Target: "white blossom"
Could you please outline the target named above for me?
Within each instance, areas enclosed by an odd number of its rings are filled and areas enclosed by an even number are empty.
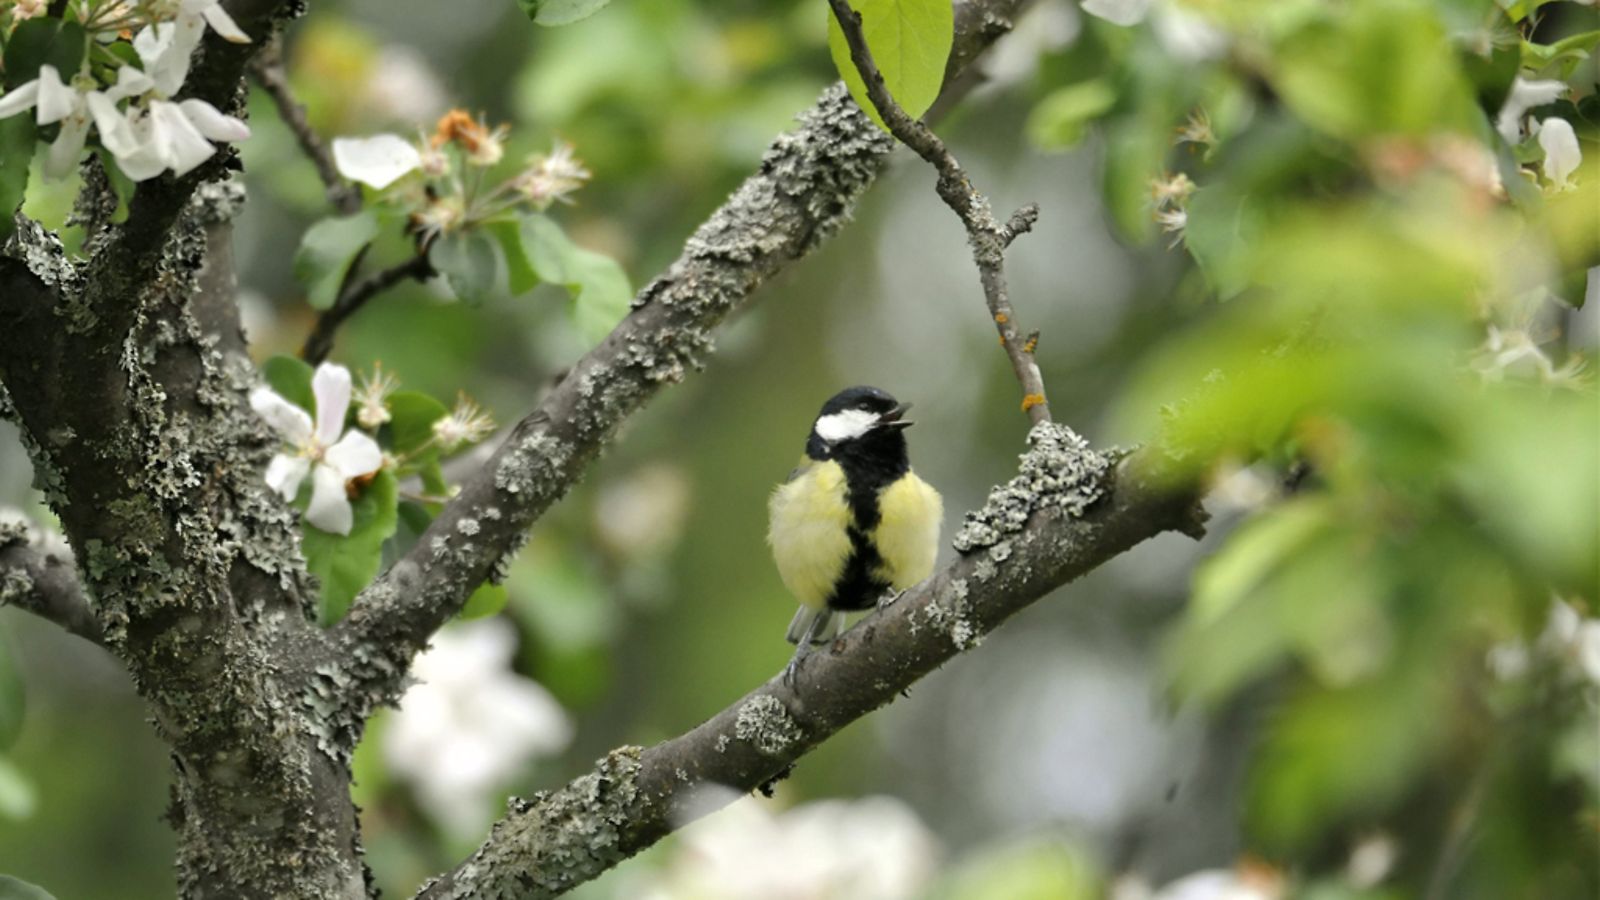
[[[515,180],[515,186],[535,207],[542,210],[555,201],[570,202],[569,195],[581,187],[592,175],[574,155],[574,148],[565,142],[557,141],[548,155],[534,155],[527,160],[527,167]]]
[[[465,444],[476,443],[493,433],[495,424],[491,416],[469,398],[461,394],[450,414],[435,421],[432,426],[433,440],[444,453],[451,453]]]
[[[362,89],[363,100],[386,119],[398,121],[421,121],[435,118],[448,107],[448,96],[422,54],[404,45],[389,45],[380,50]]]
[[[1556,117],[1544,119],[1538,130],[1538,141],[1544,153],[1543,171],[1547,179],[1558,188],[1568,188],[1571,175],[1576,171],[1581,161],[1581,151],[1572,125],[1564,119]]]
[[[311,475],[313,490],[305,519],[324,531],[343,535],[349,533],[353,524],[353,512],[345,490],[348,480],[374,473],[382,466],[382,454],[374,440],[354,428],[340,436],[352,393],[350,372],[342,366],[323,362],[314,373],[312,385],[316,403],[316,419],[268,387],[257,387],[250,395],[251,406],[279,432],[292,447],[292,452],[280,452],[270,461],[265,477],[268,485],[286,500],[293,500],[306,476]]]
[[[48,0],[17,0],[12,5],[12,16],[17,22],[45,14],[48,8]]]
[[[336,167],[343,176],[381,190],[422,165],[421,155],[412,143],[395,134],[385,133],[362,138],[335,138],[332,148]]]
[[[1249,869],[1212,869],[1193,873],[1170,883],[1154,894],[1151,900],[1279,900],[1284,894],[1281,879],[1274,874],[1256,872]]]
[[[1518,144],[1523,136],[1523,117],[1529,109],[1552,103],[1566,92],[1567,86],[1564,82],[1555,80],[1526,80],[1518,76],[1514,81],[1511,89],[1496,118],[1496,129],[1509,144]]]
[[[1228,35],[1211,24],[1203,17],[1185,9],[1179,4],[1162,0],[1082,0],[1081,5],[1084,11],[1119,26],[1134,26],[1149,19],[1154,34],[1162,49],[1178,60],[1191,63],[1217,58],[1227,49]]]
[[[517,638],[509,621],[498,618],[452,624],[433,636],[430,648],[416,658],[411,671],[417,682],[407,690],[383,734],[383,752],[391,771],[414,786],[418,801],[451,832],[466,837],[481,828],[500,790],[536,758],[560,753],[573,739],[573,725],[557,701],[541,686],[509,669]]]
[[[677,854],[645,890],[633,892],[649,900],[896,900],[922,896],[935,871],[939,848],[934,837],[910,808],[893,797],[879,796],[850,801],[831,800],[806,804],[775,815],[753,798],[745,798],[680,831]]]
[[[240,141],[250,136],[246,125],[202,100],[169,101],[184,85],[192,55],[208,26],[230,42],[250,41],[215,0],[181,0],[173,20],[149,23],[132,38],[142,67],[119,66],[115,84],[103,90],[85,73],[68,84],[53,66],[42,65],[38,76],[0,97],[0,119],[34,108],[37,125],[60,123],[60,130],[47,155],[43,170],[47,178],[61,178],[75,168],[92,124],[126,176],[140,182],[169,169],[181,176],[216,152],[210,141]],[[125,109],[119,105],[125,100],[133,100]]]
[[[1143,21],[1149,12],[1153,0],[1081,0],[1084,11],[1120,26],[1131,26]]]
[[[1588,619],[1580,625],[1574,643],[1574,653],[1580,668],[1592,683],[1600,685],[1600,620]]]

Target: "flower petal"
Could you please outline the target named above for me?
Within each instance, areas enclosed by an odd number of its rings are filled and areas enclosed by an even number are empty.
[[[103,92],[106,98],[112,101],[117,101],[142,94],[153,89],[155,85],[152,79],[133,66],[122,66],[117,69],[117,83]]]
[[[176,94],[185,81],[193,52],[203,36],[204,20],[197,16],[180,16],[176,22],[162,22],[146,26],[134,36],[134,48],[142,63],[145,74],[152,80],[157,91],[168,97]]]
[[[62,81],[58,72],[53,65],[45,64],[40,67],[38,81],[38,99],[36,111],[36,122],[40,125],[52,124],[68,117],[82,107],[84,100],[80,94]]]
[[[298,455],[276,454],[270,462],[265,477],[268,486],[287,501],[292,501],[298,492],[301,483],[309,472],[311,462],[306,458]]]
[[[316,401],[316,430],[319,441],[325,448],[335,443],[344,429],[344,423],[352,391],[352,379],[348,369],[340,365],[323,362],[313,374],[312,386]]]
[[[1538,141],[1545,154],[1542,170],[1548,179],[1559,186],[1565,186],[1572,174],[1580,166],[1582,154],[1572,125],[1565,119],[1553,117],[1542,121],[1538,134]]]
[[[115,106],[115,98],[106,93],[90,92],[86,97],[87,105],[100,135],[101,143],[118,158],[136,153],[139,148],[137,139],[125,114]]]
[[[188,99],[178,103],[179,107],[190,122],[205,138],[217,141],[234,142],[247,139],[251,133],[247,125],[240,120],[222,113],[209,103],[198,99]]]
[[[215,147],[196,129],[177,104],[167,101],[151,101],[149,105],[151,124],[151,138],[158,154],[179,177],[197,167],[216,152]]]
[[[1600,620],[1585,620],[1579,628],[1576,637],[1576,647],[1578,662],[1587,677],[1596,684],[1600,684]]]
[[[327,532],[348,536],[353,523],[353,512],[345,492],[345,478],[330,465],[318,464],[312,468],[313,492],[305,516],[310,523]]]
[[[58,180],[65,177],[75,169],[86,141],[91,121],[87,111],[79,110],[62,121],[56,140],[51,144],[42,168],[45,180]]]
[[[346,177],[381,190],[421,165],[421,155],[410,142],[394,134],[380,134],[364,138],[336,138],[333,142],[333,154],[338,171]]]
[[[1082,0],[1081,4],[1084,11],[1120,26],[1130,26],[1139,23],[1146,17],[1151,5],[1151,0]]]
[[[382,452],[374,440],[362,432],[352,429],[342,438],[326,450],[323,458],[327,465],[334,468],[346,479],[367,475],[377,471],[382,466]]]
[[[22,84],[0,96],[0,118],[10,117],[34,107],[38,101],[39,87],[39,81],[37,78]]]
[[[241,44],[251,43],[251,39],[237,24],[229,15],[219,2],[212,1],[201,8],[200,13],[211,29],[224,39],[232,43]]]
[[[1496,118],[1496,128],[1507,142],[1514,145],[1522,139],[1522,117],[1529,109],[1552,103],[1566,92],[1567,86],[1564,82],[1556,80],[1527,80],[1517,77]]]
[[[259,386],[250,393],[250,402],[253,409],[290,443],[297,447],[304,447],[309,444],[313,431],[312,419],[306,412],[269,388]]]

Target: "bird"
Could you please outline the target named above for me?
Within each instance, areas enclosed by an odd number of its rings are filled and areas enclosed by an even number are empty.
[[[785,635],[797,648],[784,672],[787,681],[810,648],[826,644],[836,637],[843,613],[870,609],[891,591],[901,592],[926,578],[933,571],[943,514],[942,496],[915,473],[910,466],[905,430],[914,424],[903,417],[910,406],[876,387],[856,386],[842,390],[826,401],[812,424],[801,462],[770,495],[768,540],[782,582],[800,605]]]

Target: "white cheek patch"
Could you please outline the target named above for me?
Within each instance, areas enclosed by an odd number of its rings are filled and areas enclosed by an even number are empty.
[[[816,421],[815,430],[818,436],[828,443],[835,443],[860,437],[873,428],[879,418],[875,413],[855,409],[849,409],[821,417]]]

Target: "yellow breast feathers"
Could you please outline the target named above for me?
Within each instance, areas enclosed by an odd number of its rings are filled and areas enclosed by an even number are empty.
[[[884,565],[879,574],[896,590],[904,590],[923,580],[932,572],[937,552],[939,532],[942,520],[942,500],[937,491],[913,473],[908,472],[905,476],[888,486],[878,497],[880,521],[874,533],[874,542]]]
[[[841,574],[852,549],[848,530],[851,520],[844,470],[835,461],[816,462],[806,461],[793,477],[774,491],[769,502],[770,517],[768,538],[782,581],[799,602],[809,607],[822,608]]]

